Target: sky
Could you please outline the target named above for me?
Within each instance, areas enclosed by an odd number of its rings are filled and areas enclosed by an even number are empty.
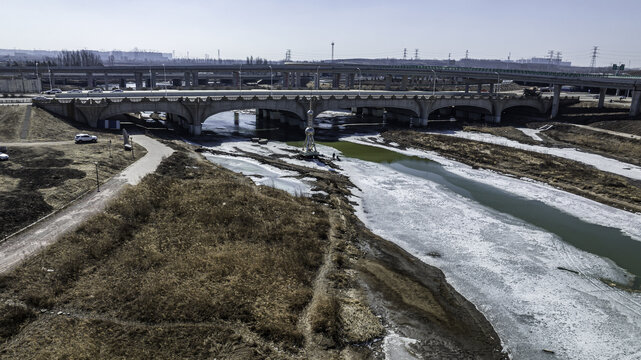
[[[641,68],[641,43],[639,26],[641,15],[641,0],[596,1],[592,0],[446,0],[442,1],[420,0],[228,0],[224,1],[114,0],[91,1],[61,0],[32,0],[26,1],[0,0],[2,19],[0,23],[0,48],[61,50],[59,49],[124,50],[138,49],[174,53],[176,57],[217,57],[218,49],[222,58],[244,59],[249,56],[278,60],[283,59],[287,49],[291,49],[291,60],[321,60],[331,58],[331,41],[335,42],[335,58],[402,58],[404,47],[411,58],[419,48],[419,58],[461,59],[468,49],[470,58],[515,59],[545,56],[549,50],[560,51],[564,60],[569,60],[575,65],[590,65],[593,46],[598,46],[597,66],[605,66],[616,62]]]

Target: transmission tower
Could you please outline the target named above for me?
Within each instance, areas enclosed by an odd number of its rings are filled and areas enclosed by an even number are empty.
[[[469,50],[466,50],[465,53],[465,58],[466,60],[469,59]]]
[[[403,60],[406,60],[407,58],[407,50],[408,49],[404,48],[403,53]]]
[[[291,49],[287,49],[286,51],[285,60],[287,62],[291,61]]]
[[[560,64],[562,59],[562,52],[558,51],[556,53],[556,59],[555,59],[558,64]]]
[[[547,54],[548,56],[548,62],[551,63],[552,63],[552,62],[554,55],[554,50],[548,50]]]
[[[591,60],[591,64],[590,66],[591,70],[595,70],[594,69],[596,65],[596,60],[598,53],[598,46],[594,46],[593,48]]]
[[[419,58],[419,49],[417,49],[419,48],[415,49],[415,60],[418,60]]]

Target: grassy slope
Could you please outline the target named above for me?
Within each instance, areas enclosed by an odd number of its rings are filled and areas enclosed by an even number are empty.
[[[300,345],[303,337],[296,326],[301,312],[311,297],[311,285],[315,272],[321,263],[328,230],[328,222],[323,209],[309,199],[293,198],[280,191],[265,187],[256,187],[234,174],[194,160],[183,153],[177,153],[162,164],[158,175],[147,176],[138,187],[125,191],[107,210],[0,280],[4,310],[0,312],[2,344],[0,352],[3,358],[51,357],[92,358],[98,357],[169,358],[183,357],[254,358],[267,356],[282,357]],[[70,314],[56,316],[59,310]],[[51,310],[40,314],[40,308]],[[280,351],[271,345],[276,342]]]
[[[21,126],[24,118],[24,114],[26,107],[24,106],[12,105],[14,106],[0,106],[0,142],[19,141]]]
[[[589,151],[594,152],[626,162],[637,165],[641,165],[641,143],[640,141],[590,130],[570,125],[555,124],[553,128],[542,133],[555,140],[583,148]]]

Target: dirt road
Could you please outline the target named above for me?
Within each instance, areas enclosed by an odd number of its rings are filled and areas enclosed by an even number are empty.
[[[153,139],[143,135],[135,135],[135,142],[141,145],[147,149],[147,154],[101,186],[99,192],[94,191],[89,193],[69,206],[44,218],[30,227],[0,243],[0,273],[6,272],[28,257],[54,242],[61,235],[77,226],[90,216],[101,211],[112,198],[127,184],[135,185],[146,175],[154,171],[163,159],[173,153],[172,149]]]

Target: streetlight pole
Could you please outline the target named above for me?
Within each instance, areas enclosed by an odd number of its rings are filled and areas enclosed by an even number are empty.
[[[162,65],[163,65],[164,78],[165,86],[165,97],[167,97],[167,83],[166,70],[164,62]]]
[[[436,78],[436,74],[434,70],[432,68],[431,70],[433,73],[433,83],[432,96],[435,96],[435,88]]]
[[[97,192],[100,192],[100,187],[98,171],[98,162],[94,162],[96,169],[96,178],[97,188]]]
[[[36,78],[37,82],[36,85],[36,89],[39,87],[37,86],[39,82],[38,66],[38,62],[36,60],[35,65]]]
[[[52,75],[49,65],[47,64],[48,71],[49,75],[50,89],[51,91],[52,89],[52,84],[53,86],[52,79]]]
[[[242,63],[240,64],[239,73],[239,95],[242,96]]]
[[[270,97],[272,96],[273,92],[273,70],[271,65],[267,66],[270,68]]]
[[[361,85],[362,77],[362,73],[360,68],[357,68],[357,69],[359,73],[359,87],[358,94],[360,98],[361,92]]]

